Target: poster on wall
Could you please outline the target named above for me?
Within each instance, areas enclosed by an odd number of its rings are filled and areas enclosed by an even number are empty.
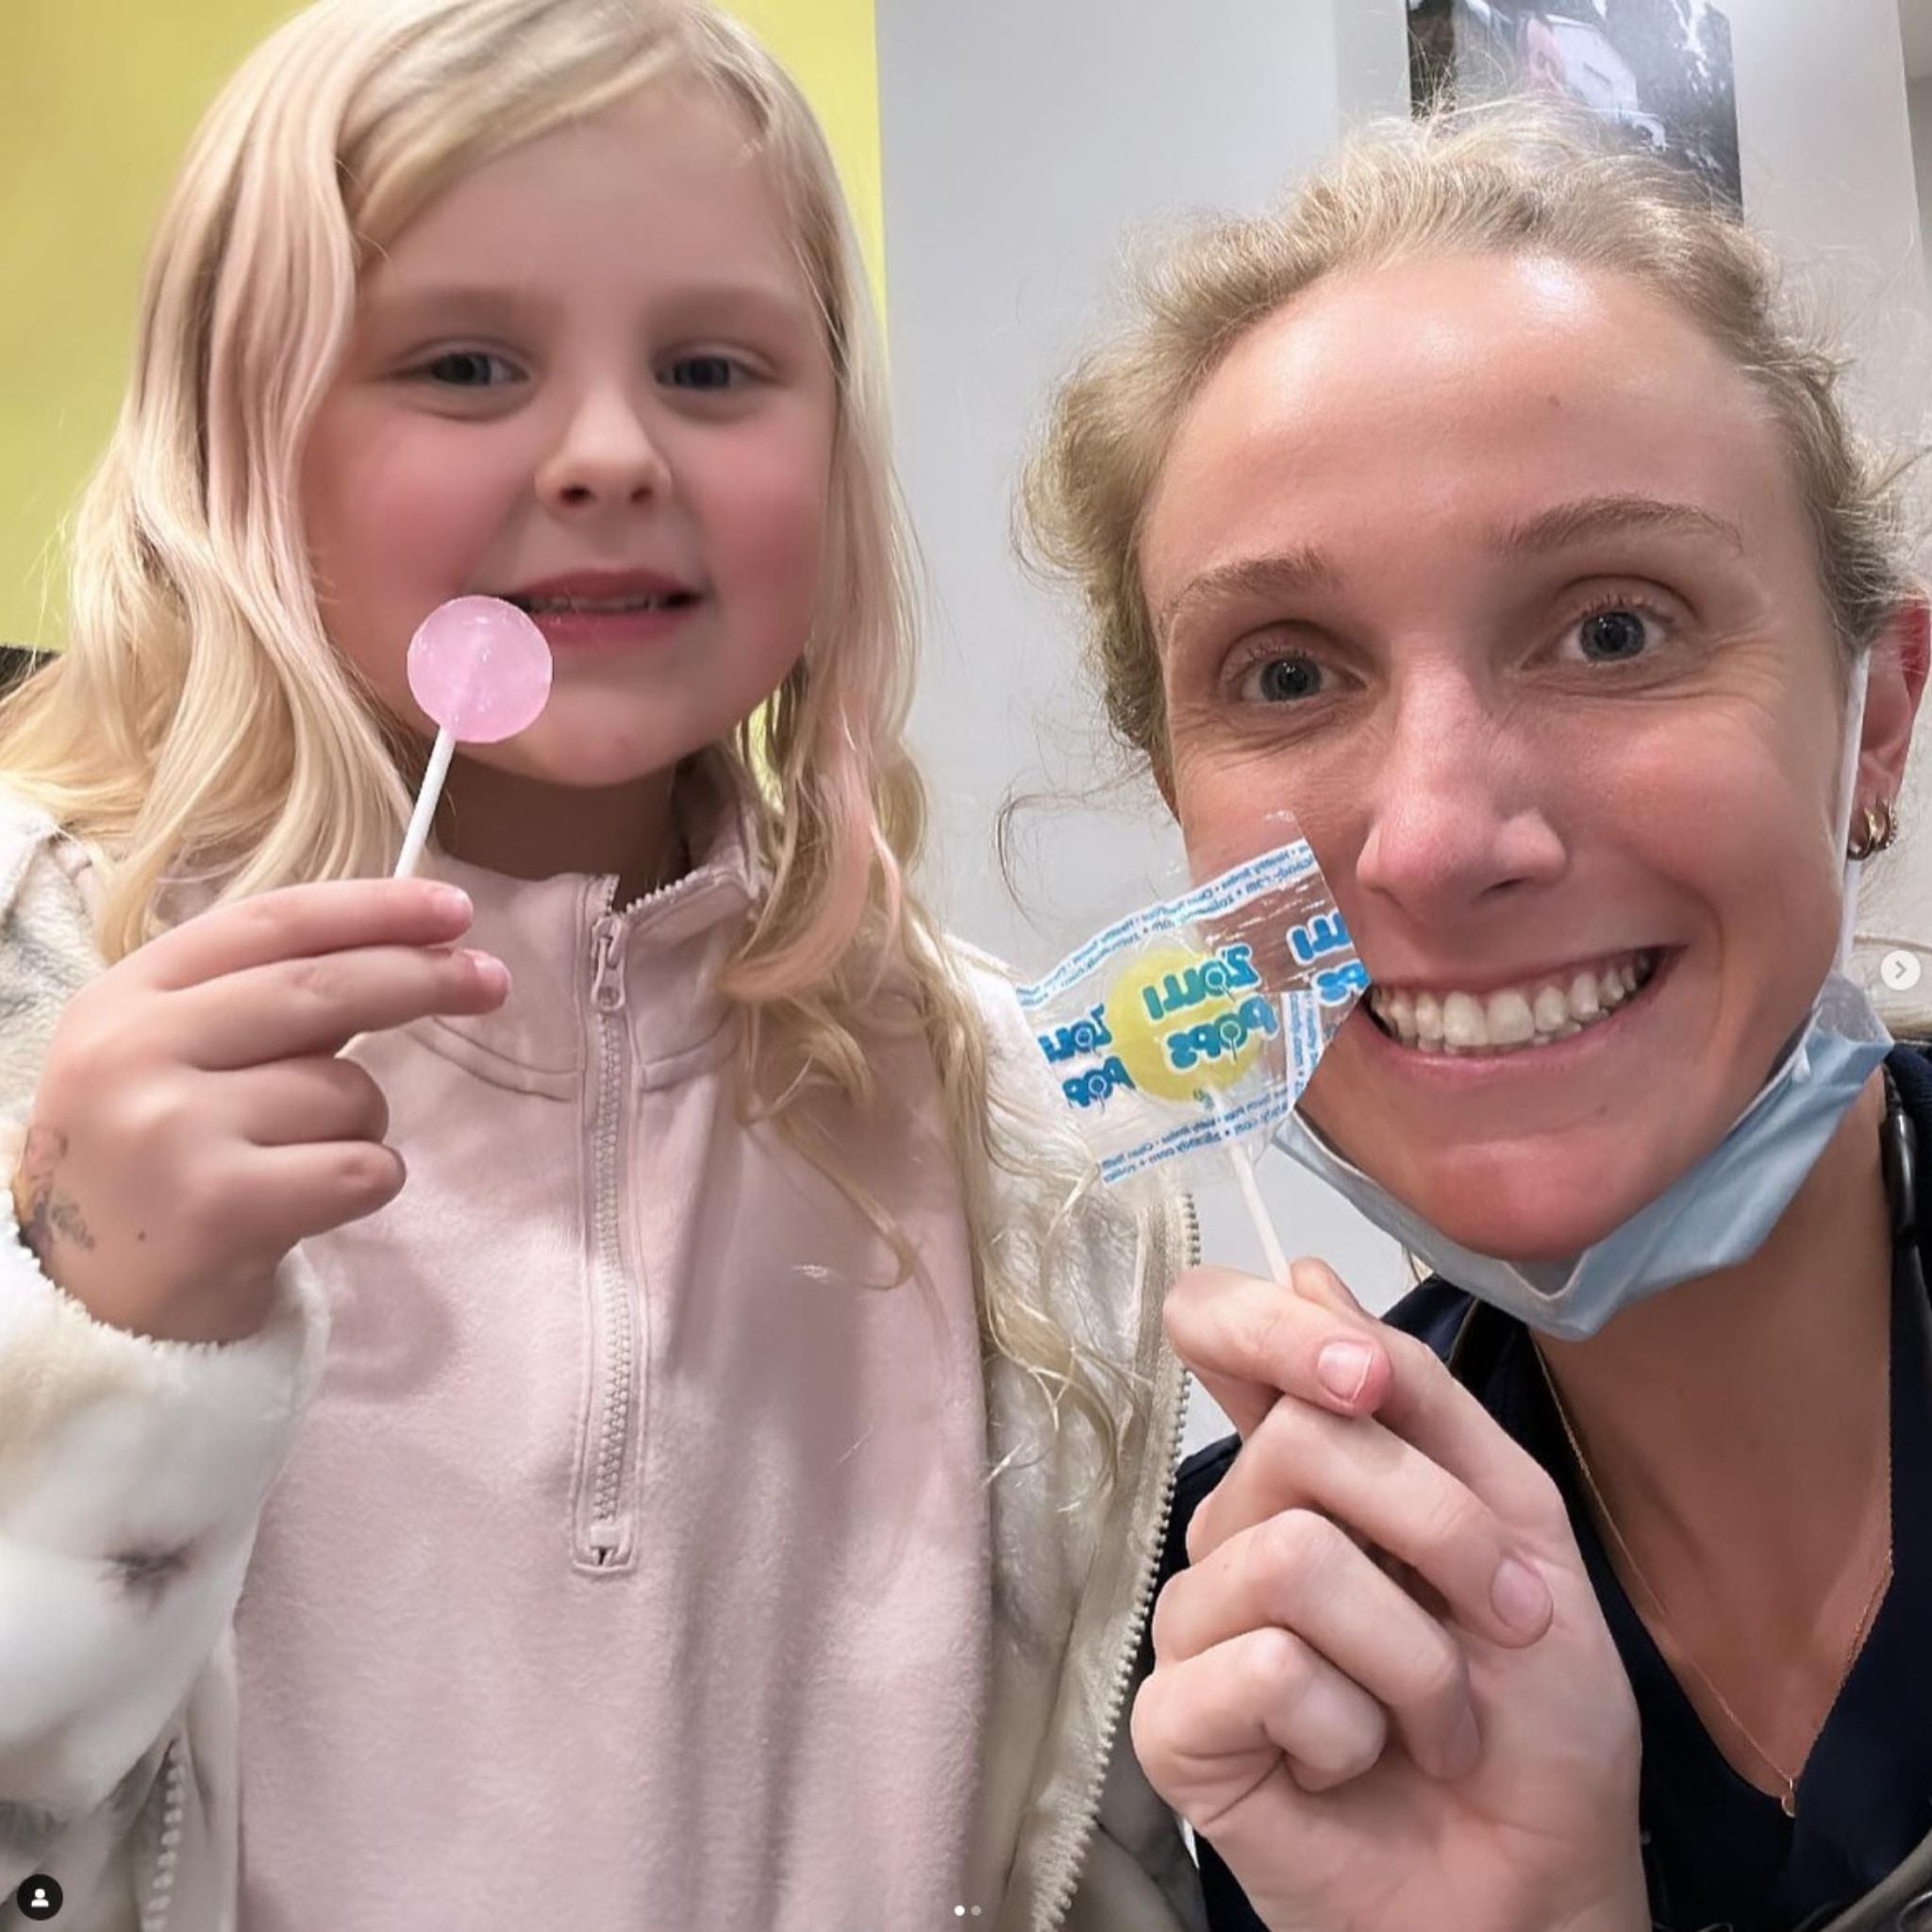
[[[1514,93],[1543,92],[1572,101],[1610,124],[1622,137],[1687,170],[1734,208],[1742,206],[1730,27],[1725,14],[1707,0],[1408,0],[1411,95],[1418,112],[1441,98],[1467,104]]]

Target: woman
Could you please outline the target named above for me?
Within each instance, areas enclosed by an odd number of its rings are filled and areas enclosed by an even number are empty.
[[[1216,1925],[1331,1932],[1624,1932],[1886,1924],[1918,1887],[1889,1880],[1932,1826],[1932,1682],[1916,1651],[1932,1581],[1932,1335],[1909,1147],[1932,1132],[1932,1073],[1833,971],[1854,868],[1888,843],[1928,655],[1892,480],[1846,428],[1835,364],[1786,322],[1768,250],[1649,163],[1515,111],[1379,133],[1356,143],[1275,218],[1217,225],[1170,253],[1136,318],[1063,388],[1030,493],[1041,546],[1085,591],[1114,724],[1149,760],[1201,875],[1259,847],[1284,807],[1307,833],[1377,986],[1334,1043],[1286,1141],[1439,1271],[1381,1324],[1314,1262],[1282,1287],[1204,1271],[1175,1291],[1169,1330],[1241,1433],[1186,1472],[1134,1736],[1153,1780],[1202,1835]]]

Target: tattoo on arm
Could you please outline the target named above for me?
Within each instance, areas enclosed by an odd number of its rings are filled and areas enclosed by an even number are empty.
[[[12,1185],[13,1203],[22,1241],[45,1269],[57,1236],[84,1250],[92,1250],[95,1241],[76,1201],[58,1187],[58,1167],[68,1151],[67,1136],[37,1125],[30,1128]]]

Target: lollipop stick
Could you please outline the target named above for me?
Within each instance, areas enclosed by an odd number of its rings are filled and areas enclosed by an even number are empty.
[[[1290,1265],[1257,1182],[1253,1163],[1244,1150],[1232,1140],[1224,1144],[1254,1229],[1258,1239],[1273,1279],[1283,1287],[1290,1284]]]
[[[414,809],[392,877],[401,878],[413,876],[423,854],[452,760],[456,741],[448,727],[440,729],[418,794]]]
[[[1226,1133],[1221,1141],[1235,1174],[1252,1225],[1257,1237],[1272,1278],[1284,1287],[1290,1284],[1290,1266],[1255,1176],[1253,1161],[1238,1139]],[[1208,1088],[1204,1094],[1215,1114],[1225,1121],[1225,1108],[1219,1095]]]

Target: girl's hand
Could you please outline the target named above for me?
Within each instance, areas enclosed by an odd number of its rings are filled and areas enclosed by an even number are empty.
[[[402,1158],[386,1144],[388,1104],[368,1073],[337,1056],[351,1039],[437,1014],[480,1014],[501,1005],[508,975],[493,958],[450,949],[473,917],[464,894],[426,881],[359,880],[289,888],[194,918],[121,961],[74,997],[58,1021],[12,1190],[23,1235],[50,1278],[104,1322],[157,1338],[193,1342],[242,1339],[267,1317],[275,1268],[296,1242],[377,1210],[402,1189]]]
[[[1430,1924],[1492,1932],[1648,1932],[1637,1820],[1639,1741],[1634,1698],[1582,1565],[1557,1487],[1423,1343],[1366,1317],[1323,1263],[1301,1261],[1291,1289],[1218,1271],[1198,1271],[1175,1286],[1167,1312],[1174,1345],[1234,1421],[1244,1441],[1234,1466],[1189,1525],[1190,1563],[1164,1590],[1153,1623],[1157,1666],[1133,1709],[1133,1740],[1153,1784],[1219,1852],[1274,1932],[1374,1932]]]

